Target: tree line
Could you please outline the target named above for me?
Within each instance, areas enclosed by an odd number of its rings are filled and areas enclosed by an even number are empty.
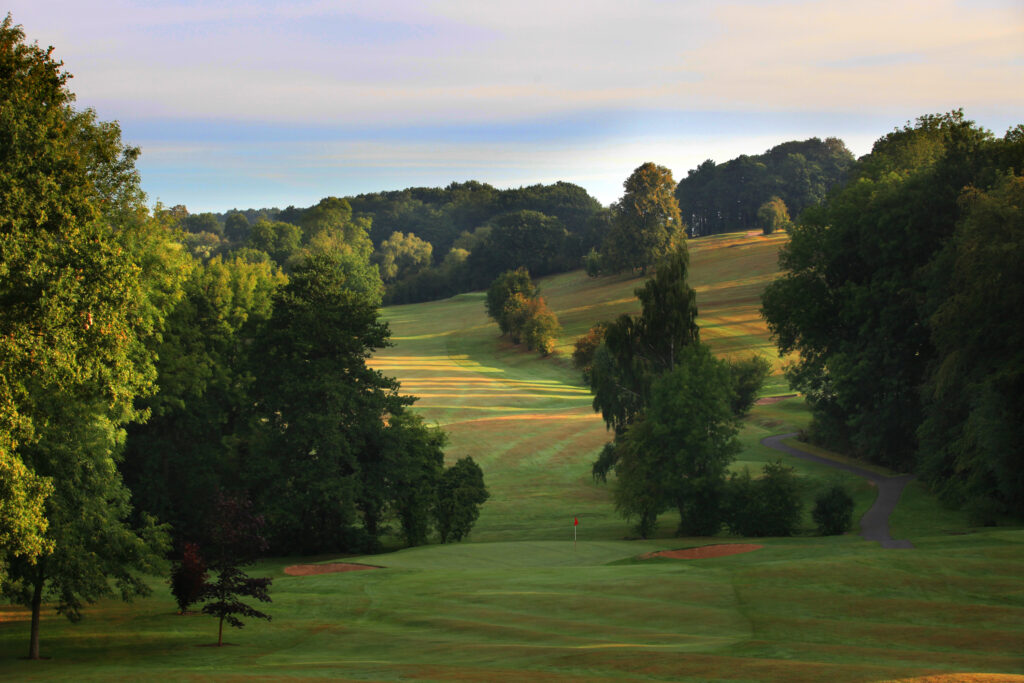
[[[877,140],[870,153],[850,167],[850,180],[820,206],[804,210],[779,258],[785,274],[763,294],[763,313],[782,353],[795,353],[788,375],[791,385],[805,394],[813,414],[810,439],[898,470],[914,470],[950,504],[967,506],[978,522],[995,523],[1004,515],[1024,515],[1024,326],[1019,315],[1024,308],[1024,126],[1018,125],[999,138],[957,112],[923,116]]]
[[[787,207],[790,215],[797,217],[806,209],[820,203],[832,189],[845,183],[855,159],[840,139],[831,137],[823,141],[818,138],[782,143],[759,155],[744,155],[720,164],[709,159],[687,173],[674,189],[683,221],[687,224],[689,236],[694,237],[748,229],[758,224],[758,212],[765,203],[777,197]]]
[[[210,213],[190,214],[183,205],[168,209],[186,233],[186,242],[197,257],[225,256],[252,248],[267,253],[282,267],[327,226],[339,222],[361,222],[368,235],[372,262],[379,267],[386,303],[410,303],[441,298],[486,287],[501,273],[524,266],[534,277],[568,271],[584,265],[591,274],[646,268],[669,251],[669,243],[685,238],[762,226],[766,233],[783,228],[804,209],[815,205],[844,180],[854,159],[840,139],[812,139],[782,143],[760,155],[740,157],[720,164],[707,160],[677,184],[668,169],[651,163],[633,173],[624,198],[605,208],[581,187],[565,182],[503,190],[475,181],[453,183],[444,188],[411,188],[339,198],[329,196],[314,206],[234,210],[221,214]],[[664,210],[672,211],[664,222],[655,215]],[[646,207],[635,202],[642,195],[650,203]]]

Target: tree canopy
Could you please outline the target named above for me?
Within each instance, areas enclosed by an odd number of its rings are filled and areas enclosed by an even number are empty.
[[[682,218],[688,225],[690,237],[752,228],[757,224],[759,207],[777,195],[795,218],[805,209],[822,202],[830,190],[845,183],[855,158],[838,138],[811,138],[803,141],[791,141],[780,144],[759,155],[743,155],[719,165],[710,159],[691,170],[675,189]]]
[[[58,610],[76,621],[84,604],[117,591],[126,598],[149,590],[137,573],[158,567],[164,544],[163,531],[146,519],[138,529],[129,524],[130,500],[117,468],[125,425],[146,417],[135,400],[154,391],[154,346],[167,309],[178,296],[183,257],[160,224],[148,216],[135,167],[138,149],[122,145],[117,124],[99,122],[91,110],[75,111],[66,73],[47,50],[24,43],[24,33],[7,17],[0,26],[0,257],[0,414],[6,436],[0,447],[4,474],[13,474],[2,487],[28,503],[17,525],[6,524],[5,560],[11,572],[3,592],[32,610],[29,656],[38,659],[40,610],[44,595],[55,600]],[[42,497],[45,522],[34,517]],[[17,539],[10,529],[24,532]]]
[[[606,269],[613,271],[640,269],[643,273],[661,259],[682,245],[685,235],[677,201],[674,195],[675,184],[670,169],[648,162],[636,169],[624,182],[624,195],[612,208],[612,219],[611,230],[605,239],[602,250],[603,262]]]
[[[1024,137],[1019,126],[1000,140],[956,112],[926,117],[882,137],[852,171],[854,180],[819,207],[804,212],[779,260],[786,273],[765,290],[762,310],[782,352],[800,353],[788,374],[792,385],[806,393],[813,413],[812,436],[825,444],[901,470],[924,466],[923,474],[962,503],[967,489],[991,499],[996,510],[1021,512],[1022,489],[1016,476],[999,474],[1019,469],[1021,449],[996,444],[1018,425],[1009,391],[1020,364],[1013,330],[1000,327],[1013,318],[1000,301],[1014,307],[1020,268],[1015,233],[1013,169],[1024,168]],[[983,405],[1000,406],[987,414]]]

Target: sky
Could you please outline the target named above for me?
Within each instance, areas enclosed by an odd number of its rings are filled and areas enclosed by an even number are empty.
[[[968,117],[999,135],[1024,120],[1024,3],[1020,0],[859,0],[855,2],[624,0],[407,1],[337,2],[322,1],[8,0],[11,16],[31,40],[50,46],[71,74],[78,107],[93,107],[101,120],[118,120],[124,141],[143,150],[138,166],[150,203],[185,204],[191,212],[313,204],[321,198],[476,180],[503,188],[562,181],[577,183],[606,205],[620,198],[625,177],[648,160],[669,167],[678,181],[706,158],[721,162],[793,139],[840,137],[857,157],[869,152],[874,140],[919,116],[963,108]]]

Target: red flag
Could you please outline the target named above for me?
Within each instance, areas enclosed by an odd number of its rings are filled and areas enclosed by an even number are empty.
[[[577,526],[578,524],[578,520],[575,516],[574,518],[574,526]]]

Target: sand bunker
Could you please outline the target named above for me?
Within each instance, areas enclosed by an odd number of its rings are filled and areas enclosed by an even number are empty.
[[[737,544],[717,544],[685,549],[660,551],[646,554],[641,557],[645,559],[656,557],[665,557],[675,559],[707,559],[749,552],[760,549],[763,545],[735,543]]]
[[[377,569],[383,569],[381,567],[362,564],[348,563],[328,563],[326,564],[302,564],[290,566],[284,569],[285,573],[291,576],[306,576],[330,573]]]

